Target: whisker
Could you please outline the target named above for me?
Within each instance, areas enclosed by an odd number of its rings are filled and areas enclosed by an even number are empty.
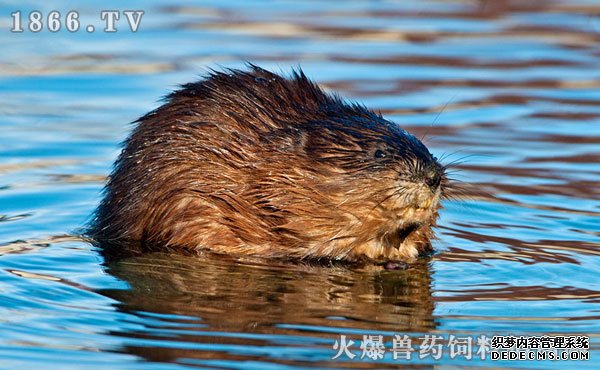
[[[456,94],[447,101],[437,114],[432,123],[427,128],[424,134],[422,135],[421,140],[421,141],[425,141],[425,139],[427,136],[429,132],[429,129],[435,125],[437,121],[440,116],[445,110],[456,96]]]

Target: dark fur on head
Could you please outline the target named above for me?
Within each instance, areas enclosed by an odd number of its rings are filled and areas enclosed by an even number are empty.
[[[429,250],[444,180],[444,169],[421,142],[395,124],[359,105],[346,103],[338,97],[325,93],[299,70],[286,78],[252,65],[249,71],[232,70],[213,72],[204,80],[188,84],[168,96],[166,104],[140,118],[117,161],[88,233],[99,242],[108,256],[135,254],[151,250],[175,249],[188,251],[209,250],[218,253],[299,259],[372,260],[410,260]]]

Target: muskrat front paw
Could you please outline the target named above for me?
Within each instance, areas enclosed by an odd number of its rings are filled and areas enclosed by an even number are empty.
[[[411,266],[407,263],[402,261],[396,260],[392,260],[385,262],[383,265],[385,270],[405,270],[409,268]]]

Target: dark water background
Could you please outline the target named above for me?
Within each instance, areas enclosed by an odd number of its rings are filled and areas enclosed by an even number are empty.
[[[497,1],[249,2],[241,1],[171,2],[161,1],[120,3],[103,1],[43,3],[8,1],[0,5],[0,243],[0,369],[82,368],[175,369],[200,367],[254,369],[310,367],[457,367],[547,368],[600,367],[600,163],[600,1]],[[445,201],[438,231],[437,254],[406,271],[368,271],[355,269],[240,262],[221,258],[158,255],[124,261],[106,267],[92,246],[69,234],[82,225],[99,201],[99,193],[129,127],[128,123],[159,104],[157,100],[179,84],[193,80],[209,66],[242,67],[245,59],[279,72],[300,64],[307,74],[326,87],[378,110],[425,140],[435,155],[449,154],[447,161],[462,159],[456,178],[465,182],[470,194],[466,199]],[[340,359],[333,361],[333,344],[341,333],[357,341],[365,334],[384,335],[389,349],[392,335],[457,335],[591,335],[591,359],[585,363],[469,361],[463,358],[419,359],[417,351],[412,361]],[[100,9],[142,9],[146,11],[138,34],[123,28],[116,33],[9,33],[11,11],[79,9],[82,19],[98,24]]]

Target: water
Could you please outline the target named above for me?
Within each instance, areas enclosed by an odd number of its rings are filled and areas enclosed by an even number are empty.
[[[0,184],[0,368],[106,368],[149,369],[216,368],[262,369],[324,367],[470,367],[527,368],[600,367],[600,239],[600,1],[562,1],[548,2],[486,1],[338,2],[181,2],[177,7],[161,1],[129,3],[128,8],[146,10],[138,33],[123,29],[114,34],[77,32],[0,33]],[[307,74],[327,88],[379,110],[419,136],[424,136],[434,155],[450,155],[445,161],[462,160],[453,176],[465,183],[468,195],[463,199],[445,201],[438,230],[437,253],[406,271],[375,271],[362,269],[240,262],[223,258],[152,255],[105,265],[95,249],[74,235],[98,203],[103,182],[134,119],[160,104],[157,100],[180,84],[194,79],[209,66],[242,67],[245,59],[278,72],[300,64]],[[585,335],[591,337],[590,361],[580,363],[451,359],[448,346],[441,360],[419,359],[418,339],[426,334],[457,337],[487,335]],[[98,21],[100,9],[125,9],[120,3],[55,1],[52,6],[12,1],[0,5],[0,27],[9,29],[11,11],[79,10],[82,19]],[[410,361],[393,359],[390,352],[381,360],[360,359],[362,335],[382,335],[389,349],[394,335],[409,335],[417,349]],[[343,334],[354,341],[355,360],[343,356],[333,361],[333,344]]]

